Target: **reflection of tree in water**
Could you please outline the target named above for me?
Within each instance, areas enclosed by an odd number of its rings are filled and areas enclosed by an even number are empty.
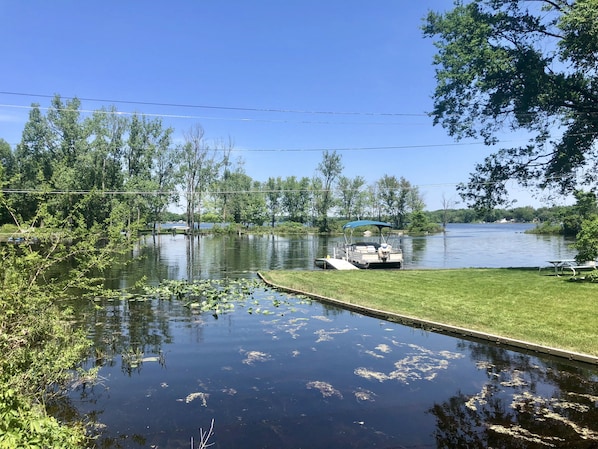
[[[422,258],[423,252],[425,251],[427,244],[427,239],[424,237],[416,237],[411,239],[412,245],[412,263],[419,262]]]
[[[193,314],[190,310],[170,301],[135,299],[115,299],[105,298],[96,300],[93,304],[87,304],[86,310],[79,310],[78,314],[81,320],[81,325],[88,329],[93,351],[88,360],[88,364],[95,367],[112,366],[120,359],[123,365],[123,370],[129,374],[140,370],[142,363],[150,357],[158,357],[154,361],[165,362],[161,357],[163,345],[172,342],[172,324],[169,320],[170,308],[175,307],[180,308],[179,314],[183,316]]]
[[[548,447],[565,448],[598,448],[598,384],[596,380],[596,372],[583,367],[554,362],[543,362],[531,356],[484,344],[469,343],[469,348],[478,368],[486,372],[487,382],[474,394],[465,394],[461,390],[448,400],[434,405],[429,411],[438,419],[435,434],[438,448],[544,448]]]

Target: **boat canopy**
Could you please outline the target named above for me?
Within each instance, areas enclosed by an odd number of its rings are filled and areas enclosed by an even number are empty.
[[[386,222],[377,221],[369,220],[357,220],[359,221],[354,221],[346,223],[343,227],[343,229],[353,229],[358,227],[369,226],[375,226],[380,229],[385,228],[391,228],[393,224]]]

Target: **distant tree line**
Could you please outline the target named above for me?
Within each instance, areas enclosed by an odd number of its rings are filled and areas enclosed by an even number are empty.
[[[1,182],[5,200],[9,207],[0,210],[0,224],[15,221],[30,222],[42,205],[52,216],[65,217],[75,208],[88,224],[117,222],[157,224],[168,216],[168,208],[175,204],[183,203],[185,222],[191,227],[202,221],[216,221],[249,225],[275,225],[282,221],[310,224],[325,232],[330,230],[329,217],[342,217],[346,219],[372,218],[389,221],[398,228],[404,228],[412,221],[423,227],[428,225],[424,212],[425,204],[418,188],[402,177],[387,173],[369,186],[361,175],[354,178],[344,176],[341,156],[334,151],[325,151],[313,177],[271,177],[265,182],[256,181],[245,173],[242,160],[232,160],[231,153],[234,147],[232,140],[212,142],[207,140],[202,127],[198,124],[183,133],[183,142],[173,142],[173,129],[163,125],[160,119],[137,114],[129,116],[121,114],[113,107],[100,109],[87,116],[82,113],[80,99],[65,100],[56,95],[44,115],[38,103],[33,105],[23,131],[21,140],[14,149],[5,141],[0,139]]]
[[[535,208],[531,206],[507,208],[500,208],[484,211],[479,211],[472,208],[451,209],[443,209],[427,212],[430,221],[442,223],[445,219],[447,223],[473,223],[480,222],[491,223],[506,220],[521,223],[551,223],[562,222],[564,218],[572,212],[574,206],[559,206]]]
[[[499,221],[536,222],[558,224],[562,232],[573,235],[579,232],[589,194],[577,193],[578,205],[535,209],[531,207],[486,210],[456,209],[451,201],[444,201],[442,210],[425,211],[425,203],[419,189],[402,176],[387,173],[369,185],[362,176],[348,177],[343,174],[342,157],[336,151],[324,151],[313,177],[273,176],[261,183],[245,173],[242,160],[230,158],[234,145],[233,141],[207,141],[203,128],[198,124],[184,132],[182,142],[173,143],[173,128],[165,127],[159,119],[136,114],[130,116],[120,115],[115,108],[101,109],[83,118],[78,98],[65,101],[55,95],[45,115],[38,104],[33,105],[19,142],[14,149],[0,138],[1,181],[5,201],[10,207],[0,209],[0,223],[31,222],[41,205],[53,216],[64,219],[75,208],[89,226],[94,223],[141,223],[153,226],[163,221],[181,218],[191,227],[200,222],[221,222],[274,227],[282,221],[314,226],[325,232],[332,230],[331,220],[377,219],[391,222],[395,227],[415,232],[437,230],[437,224]],[[184,206],[182,216],[167,211],[179,202]]]

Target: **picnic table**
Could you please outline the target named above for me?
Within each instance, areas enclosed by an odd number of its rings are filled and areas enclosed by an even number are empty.
[[[559,273],[558,272],[563,270],[564,267],[570,266],[576,263],[577,262],[573,259],[554,259],[556,260],[552,260],[546,261],[550,264],[554,266],[555,275]]]
[[[577,272],[583,270],[587,270],[596,269],[596,261],[589,261],[583,264],[579,264],[576,260],[572,259],[556,259],[554,260],[550,260],[548,261],[554,268],[556,276],[560,272],[562,273],[566,269],[572,271],[572,275],[576,276]]]

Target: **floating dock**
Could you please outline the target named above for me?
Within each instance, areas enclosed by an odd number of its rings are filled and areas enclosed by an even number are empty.
[[[315,265],[321,268],[325,269],[348,270],[355,270],[360,269],[349,262],[343,259],[333,258],[316,258],[315,261]]]

